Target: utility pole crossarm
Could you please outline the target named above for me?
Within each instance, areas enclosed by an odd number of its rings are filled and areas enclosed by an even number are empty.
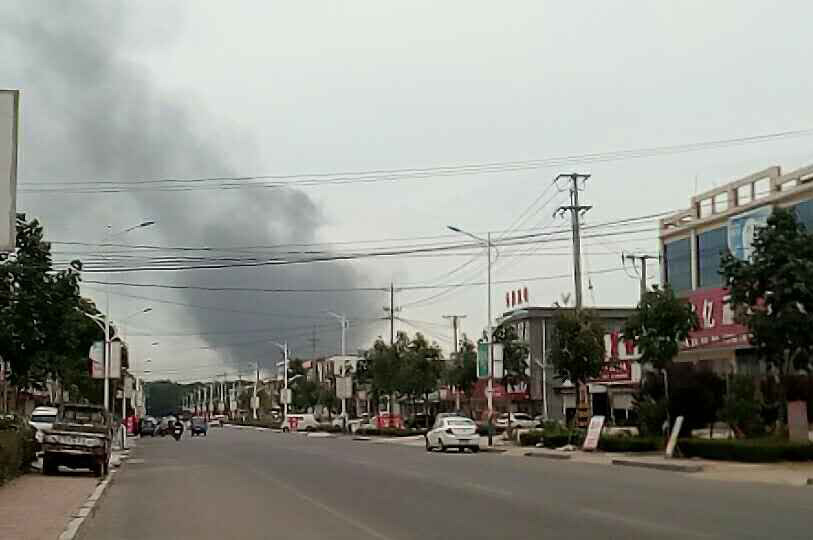
[[[557,182],[561,179],[568,179],[570,183],[569,191],[570,189],[571,204],[568,206],[560,206],[554,214],[563,216],[566,212],[570,212],[571,218],[573,245],[574,277],[576,309],[581,309],[582,305],[581,253],[580,234],[580,220],[581,216],[592,208],[592,206],[579,205],[579,191],[583,189],[584,184],[591,175],[578,173],[571,173],[569,174],[561,174],[556,177],[555,182]],[[579,186],[579,180],[582,184],[582,187]]]

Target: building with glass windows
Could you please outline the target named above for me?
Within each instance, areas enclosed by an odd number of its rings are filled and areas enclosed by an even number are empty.
[[[678,361],[690,361],[720,374],[737,373],[758,373],[763,371],[748,342],[747,329],[734,321],[733,313],[727,304],[727,291],[723,286],[723,279],[719,272],[722,254],[728,250],[737,257],[748,258],[756,229],[765,223],[775,207],[791,208],[809,231],[813,231],[813,164],[784,174],[777,165],[693,197],[689,208],[660,220],[661,282],[669,284],[680,295],[687,297],[693,305],[700,320],[701,328],[692,335],[679,354]]]

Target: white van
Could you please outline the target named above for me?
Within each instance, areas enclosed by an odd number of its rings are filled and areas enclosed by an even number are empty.
[[[319,429],[320,425],[313,414],[308,414],[304,413],[302,414],[290,414],[283,420],[282,427],[282,432],[287,432],[292,430],[299,431],[313,431]]]

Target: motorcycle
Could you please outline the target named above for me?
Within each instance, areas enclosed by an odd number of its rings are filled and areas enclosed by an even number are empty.
[[[173,427],[172,434],[176,441],[180,440],[183,433],[183,426],[180,422],[176,422],[174,426]]]

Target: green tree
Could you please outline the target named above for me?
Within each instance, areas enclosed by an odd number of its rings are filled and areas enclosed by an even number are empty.
[[[528,344],[519,339],[515,327],[510,325],[501,325],[494,331],[494,341],[503,346],[503,381],[506,386],[506,390],[509,386],[516,387],[528,384],[529,378],[527,371],[529,367],[528,361],[529,349]],[[510,394],[506,393],[506,396],[509,401],[509,410],[511,409]]]
[[[667,285],[661,288],[654,284],[651,291],[647,291],[639,303],[635,312],[625,323],[623,330],[624,339],[633,341],[640,352],[642,364],[649,364],[663,376],[665,397],[669,402],[668,368],[672,365],[674,357],[678,354],[680,344],[689,337],[690,332],[698,328],[698,320],[690,303],[676,297],[672,289]]]
[[[397,374],[397,390],[400,395],[410,399],[414,412],[416,399],[421,398],[428,399],[429,394],[438,389],[438,383],[442,375],[442,354],[439,346],[435,343],[430,344],[421,333],[417,333],[405,350],[401,352]]]
[[[575,310],[562,308],[558,312],[555,319],[555,327],[556,331],[551,352],[552,360],[557,377],[563,381],[569,380],[575,386],[577,411],[581,404],[579,388],[589,380],[596,377],[600,374],[605,355],[605,347],[604,340],[605,328],[593,315],[589,310]]]
[[[53,271],[49,242],[43,240],[43,228],[37,220],[26,222],[18,217],[15,253],[0,258],[0,356],[11,364],[11,380],[15,385],[42,388],[48,379],[60,382],[89,398],[95,391],[96,386],[90,382],[87,370],[87,353],[93,341],[103,337],[101,331],[81,312],[95,312],[95,307],[89,302],[82,299],[79,293],[81,262],[73,261],[66,270]]]
[[[445,382],[449,385],[454,387],[465,395],[470,406],[473,391],[478,379],[476,369],[477,353],[475,344],[464,334],[459,352],[453,359],[452,365],[443,374]]]
[[[295,410],[304,412],[308,409],[313,407],[318,403],[319,393],[319,386],[315,381],[308,380],[306,370],[301,359],[294,359],[289,362],[288,370],[289,382],[289,386],[292,396],[292,405]]]
[[[777,208],[768,219],[766,226],[759,229],[753,241],[753,252],[751,260],[741,260],[728,253],[722,257],[721,273],[730,292],[730,303],[733,307],[738,321],[750,328],[751,343],[762,358],[784,375],[798,369],[810,370],[813,347],[813,243],[813,237],[789,210]]]

